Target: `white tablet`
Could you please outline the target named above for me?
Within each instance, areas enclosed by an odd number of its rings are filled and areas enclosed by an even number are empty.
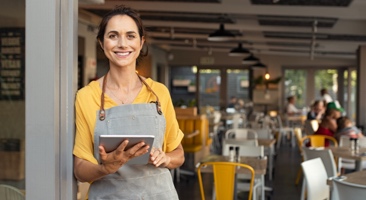
[[[106,152],[110,152],[114,150],[125,140],[129,140],[129,142],[126,148],[126,150],[130,148],[136,144],[142,141],[146,144],[150,146],[147,153],[129,160],[126,164],[141,164],[139,165],[147,164],[150,156],[150,152],[153,144],[154,139],[154,135],[100,135],[99,138],[99,145],[103,146],[104,147]]]

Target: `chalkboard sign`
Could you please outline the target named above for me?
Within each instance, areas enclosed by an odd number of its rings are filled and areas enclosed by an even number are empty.
[[[0,100],[24,100],[25,94],[25,28],[0,28],[0,92]]]

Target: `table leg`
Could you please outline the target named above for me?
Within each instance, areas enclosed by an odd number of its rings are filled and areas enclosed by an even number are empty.
[[[273,162],[274,158],[273,160],[274,154],[274,149],[273,145],[269,147],[269,162],[268,164],[269,168],[268,173],[269,171],[269,180],[272,180],[273,170]]]
[[[362,161],[360,160],[356,160],[355,163],[355,170],[357,171],[361,171],[362,169]]]

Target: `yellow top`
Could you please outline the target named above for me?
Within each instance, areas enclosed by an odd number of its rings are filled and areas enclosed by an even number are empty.
[[[73,154],[78,157],[89,161],[93,163],[97,164],[97,160],[93,157],[94,133],[97,117],[98,119],[97,113],[100,109],[101,93],[102,91],[99,82],[93,80],[90,84],[79,90],[76,96],[75,107],[75,113],[76,133]],[[171,99],[169,91],[163,84],[156,82],[149,78],[145,80],[145,81],[157,95],[161,104],[161,108],[166,121],[166,128],[164,138],[163,151],[167,152],[171,152],[180,144],[183,137],[184,136],[178,125],[174,108]],[[143,86],[137,97],[134,99],[133,103],[148,103],[151,101],[156,101],[156,96],[154,95],[143,84]],[[111,98],[105,95],[105,99],[104,108],[107,109],[118,105]]]

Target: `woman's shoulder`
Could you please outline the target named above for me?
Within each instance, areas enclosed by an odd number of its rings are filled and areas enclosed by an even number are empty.
[[[151,88],[154,92],[165,92],[169,91],[167,87],[164,84],[154,80],[150,78],[146,78],[145,81]]]
[[[77,94],[77,98],[84,98],[92,96],[100,96],[101,91],[99,82],[97,81],[92,81],[87,85],[78,90]]]

